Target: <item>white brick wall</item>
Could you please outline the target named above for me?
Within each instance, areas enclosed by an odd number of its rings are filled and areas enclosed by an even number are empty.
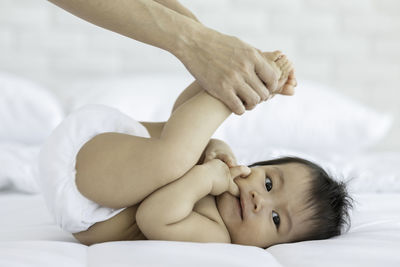
[[[400,107],[399,103],[400,93],[400,1],[396,0],[181,0],[182,4],[192,10],[202,23],[224,33],[234,35],[262,50],[272,50],[279,49],[285,52],[295,64],[298,78],[316,80],[336,87],[340,91],[378,109],[392,112],[398,116],[394,129],[378,149],[400,149]],[[169,53],[124,37],[90,24],[56,7],[44,0],[0,0],[0,70],[12,71],[41,82],[52,87],[59,93],[62,87],[58,85],[84,77],[108,77],[116,75],[128,75],[140,72],[185,72],[183,65]]]

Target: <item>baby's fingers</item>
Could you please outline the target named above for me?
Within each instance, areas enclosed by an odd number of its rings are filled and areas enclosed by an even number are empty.
[[[206,154],[206,155],[204,159],[204,163],[205,163],[211,160],[216,158],[216,153],[214,152],[213,152]]]
[[[238,166],[236,166],[232,168],[228,169],[230,170],[231,177],[234,179],[238,177],[244,177],[248,176],[251,172],[251,169],[249,167],[242,165]]]
[[[232,178],[230,181],[229,190],[228,188],[229,193],[233,195],[234,196],[238,197],[239,195],[239,189],[237,185],[233,180]]]
[[[237,165],[236,160],[232,155],[226,154],[220,154],[216,157],[223,161],[230,167],[236,166]]]

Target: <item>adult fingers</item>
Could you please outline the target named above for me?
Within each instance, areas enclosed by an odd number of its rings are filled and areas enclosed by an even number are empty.
[[[237,88],[236,93],[243,103],[246,109],[246,110],[250,110],[254,108],[260,101],[261,99],[247,83],[243,83],[240,87]]]
[[[277,90],[279,77],[279,73],[270,65],[266,59],[261,56],[259,63],[255,65],[255,73],[259,76],[260,80],[264,82],[270,93],[274,93]]]
[[[243,103],[239,97],[234,92],[230,92],[227,97],[222,98],[224,99],[223,101],[228,107],[231,111],[237,115],[241,115],[244,114],[245,110],[245,107]],[[220,99],[222,102],[221,98]]]
[[[253,89],[259,96],[261,100],[262,101],[263,101],[267,100],[270,94],[267,87],[266,86],[260,79],[256,74],[255,72],[251,75],[250,79],[246,80],[247,84],[249,84]]]

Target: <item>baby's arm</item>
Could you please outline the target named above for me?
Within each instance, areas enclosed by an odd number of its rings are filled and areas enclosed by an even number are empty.
[[[205,90],[194,81],[183,91],[181,93],[177,98],[173,106],[171,114],[180,106],[188,100],[200,92]],[[160,138],[163,129],[166,122],[149,122],[141,121],[140,123],[144,125],[150,134],[152,138],[156,138],[156,139]],[[206,149],[207,151],[216,146],[214,144],[223,142],[224,141],[212,138],[207,145],[197,163],[198,164],[202,164],[205,159]]]
[[[220,124],[232,113],[229,108],[219,100],[207,94],[197,81],[195,80],[179,95],[175,102],[170,118],[167,122],[140,122],[149,132],[152,138],[157,139],[171,147],[175,154],[179,154],[179,158],[184,159],[179,166],[182,169],[177,171],[183,174],[196,164],[201,164],[204,158],[204,151],[211,137]]]
[[[181,105],[194,96],[205,89],[199,86],[198,85],[195,80],[184,90],[182,91],[175,101],[171,114]],[[152,138],[154,138],[159,139],[161,135],[162,130],[166,122],[167,121],[161,122],[152,122],[140,121],[141,124],[144,125],[150,134]]]
[[[186,172],[196,164],[201,157],[202,153],[215,131],[232,112],[224,103],[205,92],[196,80],[190,87],[199,91],[198,93],[180,105],[174,110],[169,119],[164,126],[160,136],[160,140],[171,145],[176,152],[181,154],[181,158],[185,161],[181,163],[182,171]]]
[[[159,240],[189,241],[194,242],[215,242],[230,243],[230,237],[228,232],[223,224],[219,224],[215,219],[206,217],[198,213],[193,211],[195,203],[209,194],[213,191],[213,179],[220,177],[227,177],[229,174],[229,169],[225,164],[218,160],[214,161],[204,165],[197,165],[192,168],[183,176],[179,179],[163,187],[149,195],[140,205],[136,214],[136,221],[140,229],[148,239]]]

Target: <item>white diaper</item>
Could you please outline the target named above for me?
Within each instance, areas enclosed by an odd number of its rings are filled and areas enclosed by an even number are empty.
[[[40,186],[48,208],[57,223],[63,230],[73,233],[81,232],[86,230],[95,223],[109,219],[125,209],[114,209],[102,206],[93,201],[86,198],[78,191],[75,181],[75,177],[76,171],[75,166],[77,153],[84,144],[96,135],[106,132],[115,132],[150,138],[150,136],[146,128],[137,121],[116,109],[102,105],[88,105],[74,112],[67,116],[63,122],[55,129],[46,141],[41,149],[39,160],[39,171],[38,182]]]

